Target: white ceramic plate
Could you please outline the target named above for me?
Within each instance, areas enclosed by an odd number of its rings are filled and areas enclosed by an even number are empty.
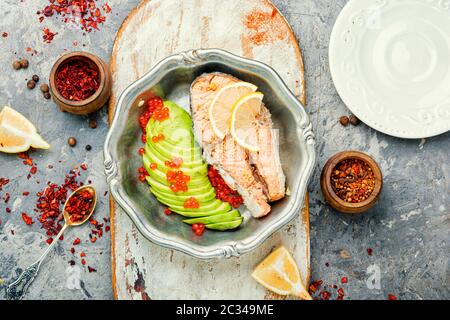
[[[334,83],[340,96],[349,109],[364,122],[375,129],[390,135],[405,138],[422,138],[437,135],[450,130],[450,0],[350,0],[339,15],[332,32],[330,43],[330,68]]]

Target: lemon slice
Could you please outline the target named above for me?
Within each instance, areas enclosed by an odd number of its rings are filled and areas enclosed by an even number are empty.
[[[231,134],[238,144],[244,148],[251,151],[259,151],[259,146],[254,144],[255,138],[254,122],[261,111],[262,102],[264,94],[258,92],[254,92],[240,98],[233,107],[230,122]]]
[[[292,257],[285,247],[280,247],[263,260],[252,273],[252,277],[259,283],[268,289],[280,295],[293,295],[305,300],[312,300],[311,296],[305,288],[296,264]]]
[[[35,126],[24,116],[10,107],[4,107],[0,114],[0,152],[13,153],[17,153],[26,151],[31,147],[43,149],[47,149],[51,147],[36,131]]]
[[[224,139],[229,130],[229,122],[231,114],[231,111],[234,105],[241,97],[257,90],[256,86],[250,83],[244,82],[236,82],[228,85],[219,90],[214,97],[209,107],[209,116],[214,132],[220,139]]]

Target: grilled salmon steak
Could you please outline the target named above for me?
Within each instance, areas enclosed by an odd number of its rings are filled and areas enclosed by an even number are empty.
[[[269,110],[263,106],[260,114],[254,124],[252,138],[255,144],[259,146],[259,150],[250,152],[242,147],[228,133],[222,140],[215,134],[209,118],[209,106],[220,89],[230,84],[241,81],[227,74],[219,73],[202,74],[191,84],[190,101],[196,139],[203,149],[203,154],[207,162],[216,168],[230,187],[238,191],[244,200],[244,203],[252,215],[257,218],[267,215],[271,209],[270,202],[278,200],[285,196],[285,176],[281,166],[278,147],[278,137],[274,129]]]

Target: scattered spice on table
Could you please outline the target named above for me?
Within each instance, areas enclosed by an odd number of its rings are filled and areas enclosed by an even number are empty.
[[[72,137],[69,137],[68,140],[68,145],[71,147],[75,147],[77,143],[77,142],[76,138]]]
[[[3,38],[7,38],[8,36],[8,32],[3,32],[2,35]]]
[[[107,2],[101,6],[97,5],[97,0],[48,0],[48,5],[36,13],[39,15],[39,21],[42,22],[45,18],[49,18],[55,15],[61,17],[62,23],[78,25],[83,31],[90,32],[94,30],[99,30],[99,25],[102,25],[106,19],[106,14],[111,13],[111,8]]]
[[[55,81],[58,92],[66,99],[73,101],[80,101],[85,100],[92,96],[99,89],[100,83],[100,73],[97,67],[83,60],[72,60],[62,65],[56,73]]]
[[[350,120],[349,119],[347,116],[341,116],[339,120],[340,124],[344,126],[344,127],[348,126]]]
[[[22,212],[21,215],[24,222],[28,225],[32,225],[34,223],[31,216],[28,215],[24,212]]]
[[[394,301],[398,299],[397,298],[396,296],[392,294],[388,294],[388,300]]]
[[[371,256],[372,256],[373,250],[372,248],[367,248],[367,250],[366,250],[368,255]]]
[[[2,191],[4,186],[6,186],[10,181],[10,180],[6,178],[0,177],[0,191]]]
[[[355,126],[357,126],[360,122],[360,121],[355,115],[351,115],[349,119],[350,123]]]
[[[21,59],[20,62],[21,68],[26,69],[27,69],[29,65],[29,61],[26,59]]]
[[[374,174],[370,166],[364,161],[357,159],[346,159],[337,164],[331,175],[331,185],[336,195],[343,200],[350,203],[356,203],[364,201],[370,196],[374,189],[375,185],[375,181]]]
[[[43,31],[43,37],[42,37],[45,43],[51,43],[56,35],[59,33],[55,32],[57,33],[51,31],[47,28],[44,28]]]

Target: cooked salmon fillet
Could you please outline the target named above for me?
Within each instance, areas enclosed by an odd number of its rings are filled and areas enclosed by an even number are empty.
[[[266,215],[270,212],[271,208],[268,202],[281,199],[285,194],[285,178],[280,164],[277,140],[275,136],[269,111],[264,107],[260,119],[255,125],[255,138],[260,143],[260,151],[250,153],[235,142],[229,134],[222,140],[215,135],[209,119],[208,108],[218,90],[231,83],[239,81],[238,79],[226,74],[218,73],[210,73],[199,76],[193,83],[191,87],[191,105],[195,136],[198,142],[202,146],[204,155],[208,163],[216,168],[230,187],[236,189],[242,196],[245,204],[254,217],[261,217]]]

